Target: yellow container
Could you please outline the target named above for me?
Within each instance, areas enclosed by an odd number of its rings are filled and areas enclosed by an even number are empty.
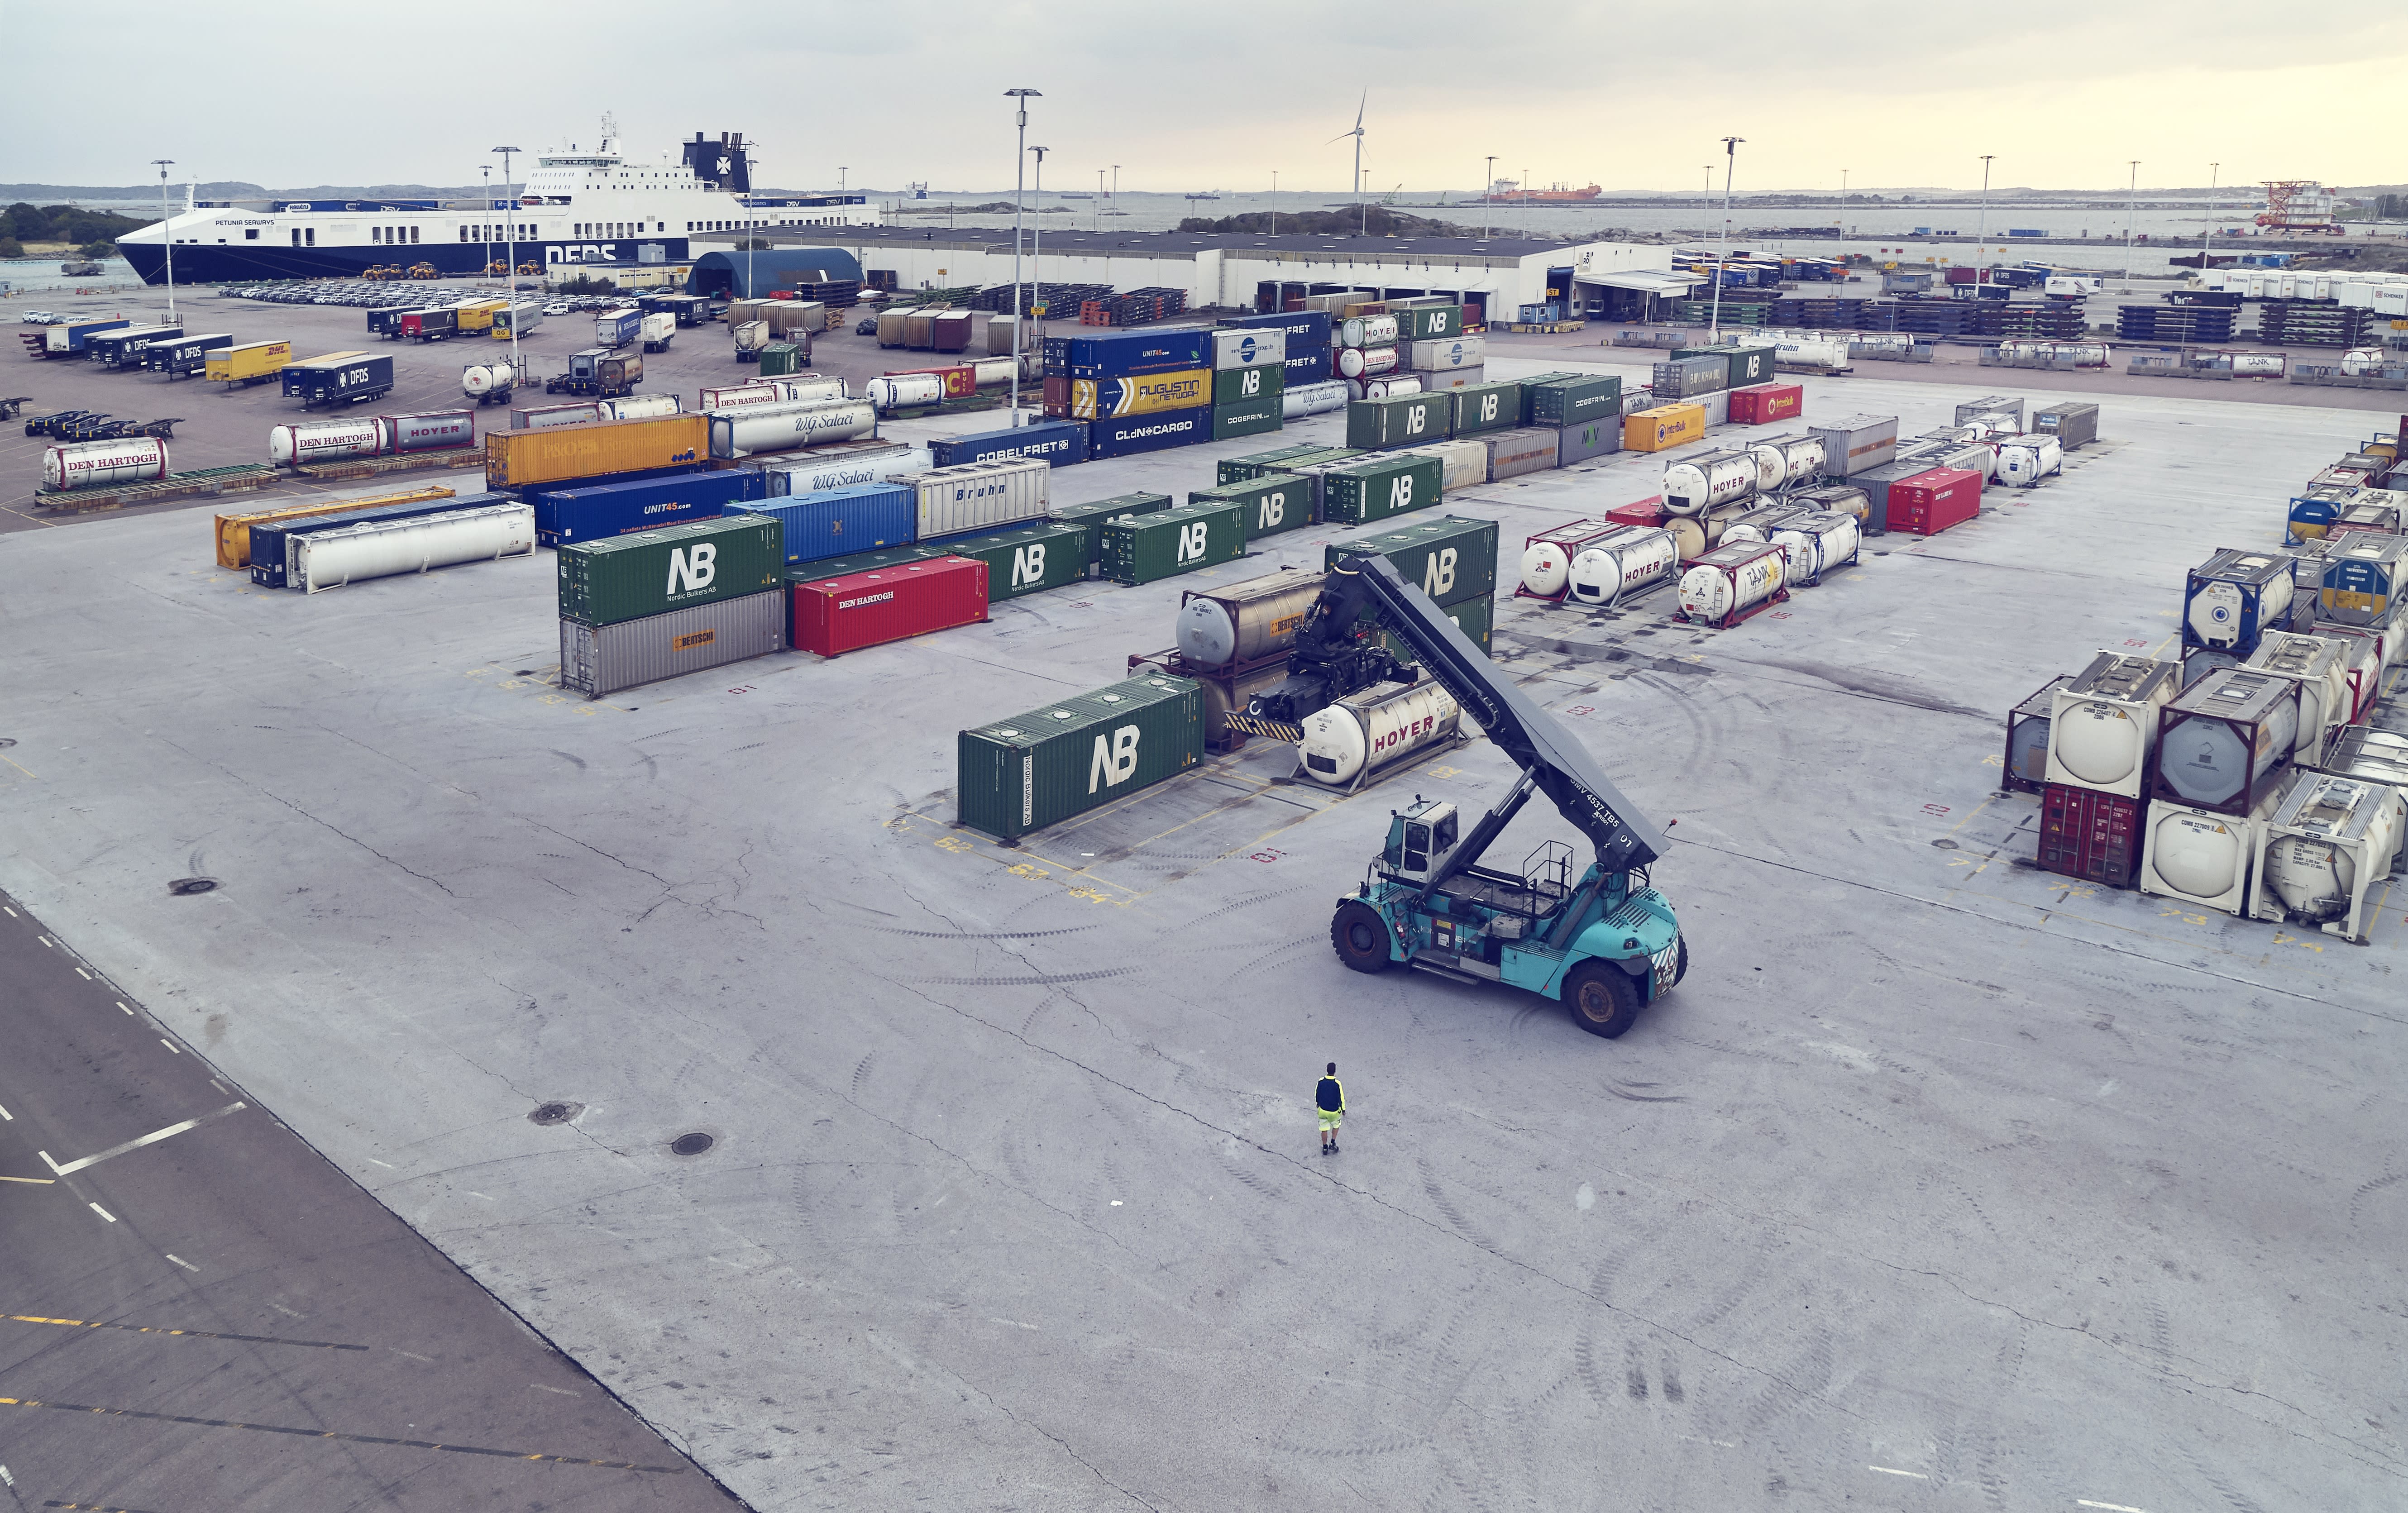
[[[1106,379],[1072,379],[1070,417],[1088,421],[1145,415],[1195,407],[1211,404],[1212,377],[1211,369],[1197,369]]]
[[[708,457],[709,416],[696,413],[538,430],[493,430],[485,433],[485,471],[488,488],[518,487],[701,463]]]
[[[255,381],[274,376],[292,362],[292,348],[289,341],[265,341],[211,350],[206,355],[205,379],[224,381]]]
[[[1658,451],[1703,438],[1706,431],[1706,412],[1702,404],[1680,403],[1635,412],[1625,419],[1624,450],[1648,452]]]
[[[507,307],[507,302],[499,299],[462,303],[457,308],[457,333],[462,335],[490,332],[493,326],[494,313]]]
[[[363,497],[319,501],[311,504],[236,514],[222,514],[215,517],[216,559],[219,566],[237,570],[250,565],[250,532],[251,526],[380,506],[417,503],[455,497],[453,489],[430,486],[403,492]]]

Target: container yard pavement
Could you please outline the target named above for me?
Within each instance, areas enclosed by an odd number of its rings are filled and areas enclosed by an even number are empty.
[[[2273,543],[2286,495],[2375,427],[2365,413],[2186,396],[2115,399],[2062,477],[1937,538],[1874,537],[1863,562],[1727,634],[1671,624],[1668,592],[1598,616],[1499,600],[1498,656],[1677,842],[1656,872],[1693,948],[1688,979],[1616,1042],[1582,1035],[1555,1005],[1419,976],[1348,974],[1327,945],[1327,916],[1412,794],[1492,803],[1511,767],[1475,742],[1341,800],[1261,742],[1006,850],[951,825],[955,732],[1121,678],[1127,655],[1168,646],[1180,589],[1317,564],[1333,529],[1291,532],[1208,574],[1125,589],[1096,581],[996,606],[992,621],[825,662],[789,654],[585,704],[556,692],[550,559],[515,559],[304,597],[214,570],[192,520],[131,518],[9,538],[0,885],[742,1497],[757,1508],[1406,1506],[2375,1507],[2398,1503],[2408,1470],[2396,1394],[2402,922],[2394,898],[2361,949],[2034,872],[2035,800],[1998,795],[2003,712],[2100,648],[2170,653],[2184,570],[2219,546]],[[1507,565],[1528,533],[1658,492],[1662,460],[1627,455],[1447,495],[1445,512],[1499,519]],[[1882,375],[1806,381],[1806,420],[1896,411],[1907,434],[1948,420],[1958,388]],[[1197,486],[1259,437],[1064,470],[1058,498]],[[1351,1093],[1343,1154],[1313,1152],[1312,1074],[1335,1059]],[[1574,831],[1533,808],[1498,848],[1500,862]],[[1997,393],[2060,394],[1992,373]]]

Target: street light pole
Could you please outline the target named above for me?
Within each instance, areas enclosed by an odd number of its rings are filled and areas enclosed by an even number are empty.
[[[511,192],[510,222],[506,231],[505,278],[504,284],[506,307],[509,313],[511,335],[512,370],[515,376],[520,367],[519,330],[520,322],[515,297],[515,218],[523,196]],[[513,146],[498,146],[490,150],[503,156],[506,193],[511,190],[511,157],[520,150]]]
[[[2202,278],[2208,266],[2209,248],[2214,235],[2215,204],[2214,193],[2220,163],[2213,163],[2211,166],[2211,178],[2208,212],[2203,230],[2200,267]]]
[[[1483,187],[1484,222],[1483,240],[1490,239],[1493,230],[1494,164],[1497,160],[1497,155],[1491,154],[1486,157],[1486,178]]]
[[[172,259],[173,236],[169,220],[167,191],[167,168],[173,164],[174,160],[150,160],[159,168],[162,198],[162,222],[163,243],[166,252],[165,274],[169,319],[172,323],[176,321]]]
[[[2137,210],[2137,168],[2139,160],[2129,160],[2130,178],[2128,189],[2126,285],[2126,293],[2129,293],[2129,287],[2133,273],[2133,247]]]
[[[492,226],[490,221],[481,221],[480,228],[482,248],[486,253],[486,264],[480,273],[484,277],[491,278],[491,265]],[[493,211],[490,183],[491,164],[480,165],[483,187],[482,209],[484,214],[489,216]]]
[[[1016,427],[1025,423],[1019,404],[1020,378],[1025,350],[1025,303],[1023,297],[1022,256],[1024,218],[1023,194],[1025,180],[1027,98],[1041,97],[1041,92],[1025,87],[1004,91],[1006,97],[1015,99],[1018,137],[1015,157],[1015,193],[1013,310],[1014,362],[1010,393],[1011,425]]]
[[[849,166],[839,165],[839,195],[843,195],[847,191],[847,176],[849,172]]]
[[[1270,235],[1277,236],[1276,220],[1277,216],[1278,171],[1274,169],[1273,174]]]
[[[1986,213],[1987,196],[1992,162],[1995,155],[1985,154],[1980,159],[1984,163],[1982,194],[1978,221],[1976,278],[1977,283],[1981,280],[1982,269],[1986,267]]]
[[[1735,167],[1736,146],[1745,139],[1735,136],[1723,138],[1727,153],[1726,190],[1721,240],[1717,259],[1714,293],[1710,321],[1709,346],[1717,345],[1719,341],[1719,306],[1727,255],[1727,246],[1730,224],[1731,187]]]
[[[1036,158],[1034,176],[1034,193],[1039,204],[1040,220],[1033,229],[1030,264],[1031,306],[1042,307],[1045,304],[1041,282],[1042,179],[1042,161],[1048,148],[1032,145],[1028,150]],[[1041,352],[1043,315],[1039,313],[1037,317],[1039,322],[1037,339]]]

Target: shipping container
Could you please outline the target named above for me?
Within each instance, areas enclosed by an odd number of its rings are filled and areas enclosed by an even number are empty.
[[[1714,354],[1702,354],[1687,358],[1678,357],[1653,364],[1650,387],[1659,399],[1669,400],[1690,398],[1727,388],[1729,364],[1726,357]]]
[[[1627,450],[1643,452],[1657,452],[1704,438],[1706,427],[1705,409],[1695,403],[1661,405],[1627,416],[1624,422],[1624,445]]]
[[[510,430],[538,430],[586,424],[610,418],[605,415],[598,401],[585,400],[572,402],[516,407],[510,411]]]
[[[1051,465],[1036,459],[1015,458],[965,464],[894,480],[916,490],[918,501],[917,538],[925,541],[996,529],[1047,517]]]
[[[710,419],[699,414],[598,423],[553,429],[485,432],[487,486],[517,488],[696,464],[706,457]]]
[[[1140,677],[960,733],[956,788],[958,819],[965,825],[1009,842],[1131,794],[1198,765],[1204,755],[1201,690],[1190,679],[1156,675]]]
[[[2038,860],[2042,870],[2115,888],[2130,887],[2138,868],[2143,841],[2141,816],[2144,801],[2068,785],[2049,784],[2042,789]]]
[[[1768,382],[1732,391],[1728,397],[1730,423],[1757,424],[1796,418],[1802,412],[1802,386],[1795,383]]]
[[[1558,443],[1556,466],[1567,467],[1601,456],[1618,452],[1623,449],[1624,421],[1616,416],[1560,427],[1556,432]]]
[[[1397,316],[1383,311],[1351,314],[1333,326],[1332,346],[1340,350],[1360,350],[1368,348],[1392,347],[1404,337],[1406,328]]]
[[[391,505],[435,503],[454,498],[455,491],[448,488],[430,487],[354,498],[216,515],[213,524],[217,565],[236,570],[247,567],[251,560],[251,532],[252,525],[299,520]]]
[[[1491,655],[1494,617],[1494,595],[1483,595],[1464,599],[1440,607],[1440,612],[1452,621],[1484,655]],[[1393,655],[1406,663],[1417,663],[1417,652],[1389,633],[1382,632],[1381,644]]]
[[[798,374],[807,367],[810,360],[807,347],[787,341],[770,341],[760,348],[757,372],[765,379]]]
[[[1103,335],[1046,337],[1043,345],[1044,375],[1090,379],[1112,378],[1211,367],[1211,334],[1202,328],[1168,329],[1152,327]]]
[[[721,460],[733,460],[766,451],[786,450],[843,441],[875,438],[878,421],[877,408],[867,400],[821,399],[749,407],[709,417],[710,455]]]
[[[1111,520],[1101,526],[1103,575],[1125,585],[1149,582],[1237,560],[1244,555],[1248,522],[1245,507],[1233,503],[1215,502],[1177,506],[1160,512]]]
[[[391,356],[342,351],[287,364],[278,370],[283,397],[302,399],[305,410],[322,404],[367,402],[391,392],[394,385],[394,360]]]
[[[893,443],[832,450],[824,453],[767,460],[756,465],[767,481],[766,496],[776,497],[817,492],[866,483],[884,482],[934,470],[937,465],[931,447]]]
[[[1821,425],[1810,425],[1806,429],[1823,441],[1825,450],[1825,477],[1833,480],[1854,480],[1856,475],[1894,462],[1898,447],[1898,416],[1856,415]]]
[[[776,519],[748,512],[593,541],[563,545],[557,555],[559,613],[566,619],[598,626],[656,615],[691,606],[755,593],[785,583],[781,527]]]
[[[1489,447],[1489,480],[1494,482],[1556,467],[1560,446],[1559,434],[1553,428],[1530,427],[1485,433],[1477,437]]]
[[[998,532],[950,538],[934,546],[932,551],[978,560],[987,566],[989,597],[996,602],[1066,585],[1085,578],[1099,528],[1069,521],[1047,520]]]
[[[1276,433],[1283,428],[1283,413],[1281,398],[1240,403],[1211,410],[1211,440],[1234,439]]]
[[[287,584],[311,594],[358,582],[404,574],[421,574],[438,568],[533,553],[536,548],[532,507],[519,502],[504,500],[416,518],[358,521],[289,537]]]
[[[145,344],[140,354],[140,362],[147,370],[164,373],[172,378],[185,377],[205,371],[210,352],[231,350],[232,334],[218,333],[176,336]]]
[[[2031,416],[2031,429],[2035,434],[2053,435],[2067,450],[2097,439],[2099,407],[2096,404],[2057,403],[2034,410]]]
[[[2324,555],[2316,620],[2339,624],[2366,627],[2389,625],[2400,618],[2403,590],[2408,590],[2408,542],[2397,536],[2355,531],[2337,536]]]
[[[754,471],[732,469],[713,472],[694,472],[655,478],[578,487],[524,490],[522,496],[534,507],[537,540],[547,547],[594,540],[716,518],[727,510],[764,498],[765,480]]]
[[[1090,429],[1090,459],[1100,460],[1157,450],[1211,439],[1211,409],[1199,407],[1145,416],[1092,421]]]
[[[444,500],[407,500],[387,504],[357,504],[350,507],[311,516],[252,522],[250,531],[250,576],[256,586],[280,589],[292,586],[293,544],[295,538],[319,531],[373,521],[412,519],[450,511],[508,502],[496,494],[478,492]]]
[[[2059,675],[2011,708],[2007,717],[2001,792],[2042,792],[2046,784],[2050,728],[2057,691],[2072,682],[2072,675]]]
[[[1186,676],[1204,669],[1224,673],[1277,661],[1283,676],[1284,662],[1323,588],[1325,575],[1286,567],[1268,575],[1224,586],[1183,591],[1175,624],[1176,666],[1168,669]],[[1208,726],[1208,740],[1221,738]]]
[[[1333,344],[1331,315],[1326,309],[1267,313],[1237,318],[1228,323],[1234,326],[1257,330],[1271,329],[1284,332],[1287,350],[1291,356],[1300,351],[1327,350]]]
[[[1069,417],[1082,420],[1124,419],[1185,409],[1209,405],[1212,388],[1212,375],[1210,369],[1195,368],[1154,374],[1099,379],[1073,378],[1070,383]]]
[[[918,506],[916,490],[900,483],[875,483],[777,498],[765,498],[756,492],[739,502],[730,501],[726,512],[744,509],[774,517],[781,522],[784,561],[790,565],[913,543],[916,538]],[[714,479],[738,476],[731,471],[702,475]]]
[[[2001,416],[2011,420],[2014,434],[2022,434],[2026,429],[2027,401],[2017,397],[1995,395],[1979,398],[1957,405],[1951,419],[1958,424]]]
[[[1894,483],[1889,492],[1888,527],[1922,535],[1932,535],[1979,515],[1983,480],[1977,472],[1939,466]]]
[[[826,658],[987,619],[988,570],[986,563],[950,554],[841,577],[795,584],[791,592],[791,645]]]
[[[1291,355],[1283,366],[1283,381],[1290,390],[1331,379],[1334,376],[1332,353],[1328,349],[1312,350],[1297,356],[1292,344]]]
[[[2228,651],[2243,658],[2256,649],[2263,634],[2290,627],[2298,580],[2292,558],[2279,552],[2222,549],[2186,573],[2182,632],[2184,645]],[[2323,574],[2329,574],[2332,552],[2328,551]]]
[[[939,467],[1012,458],[1033,458],[1042,460],[1056,467],[1071,465],[1087,461],[1089,426],[1079,421],[1045,421],[1021,426],[933,439],[927,444]]]
[[[204,378],[208,380],[252,385],[277,378],[292,360],[291,342],[279,340],[255,342],[214,350],[208,352]]]
[[[1437,442],[1398,450],[1397,455],[1419,455],[1434,457],[1441,464],[1440,489],[1444,494],[1477,486],[1487,481],[1489,450],[1484,438],[1475,436]]]
[[[1210,332],[1211,350],[1211,366],[1217,372],[1259,367],[1283,368],[1288,353],[1285,334],[1272,329],[1239,327]]]
[[[1516,428],[1521,407],[1520,387],[1514,382],[1496,382],[1455,389],[1445,396],[1452,401],[1451,424],[1453,435],[1464,435]]]
[[[1334,365],[1339,375],[1353,379],[1366,379],[1398,372],[1403,368],[1406,350],[1396,346],[1375,346],[1373,347],[1339,349],[1334,355]]]
[[[169,473],[169,451],[165,440],[148,436],[131,436],[113,439],[50,446],[43,450],[41,488],[49,492],[161,480]]]
[[[1522,425],[1565,427],[1604,421],[1620,429],[1622,382],[1619,375],[1598,376],[1524,380]]]
[[[1332,450],[1316,444],[1306,443],[1282,447],[1237,458],[1219,459],[1216,464],[1216,484],[1226,484],[1239,482],[1266,474],[1287,471],[1284,464],[1293,460],[1300,460]]]
[[[446,307],[405,311],[399,321],[397,329],[400,338],[423,342],[449,339],[459,333],[459,320],[457,308]]]
[[[143,350],[155,341],[180,339],[185,331],[179,322],[121,327],[93,335],[86,340],[85,353],[86,359],[106,370],[143,366]],[[222,336],[216,339],[222,346],[231,340],[231,336]]]
[[[1211,504],[1236,505],[1242,510],[1248,540],[1319,523],[1312,507],[1312,491],[1307,479],[1296,475],[1277,473],[1188,492],[1187,504]]]
[[[1351,449],[1372,450],[1400,447],[1447,438],[1452,434],[1453,407],[1450,394],[1428,393],[1388,398],[1357,400],[1348,404],[1346,443]]]
[[[2152,769],[2151,797],[2231,817],[2247,817],[2280,782],[2297,744],[2302,688],[2292,678],[2254,669],[2229,668],[2209,674],[2163,706]]]
[[[1480,367],[1484,364],[1484,338],[1478,336],[1455,336],[1441,339],[1415,341],[1408,344],[1407,366],[1415,371],[1436,371]]]
[[[1461,305],[1416,306],[1396,312],[1399,340],[1419,342],[1457,337],[1463,334],[1464,310]]]
[[[1727,388],[1734,390],[1767,383],[1775,378],[1776,349],[1769,345],[1731,347],[1726,350],[1727,365]]]
[[[592,698],[784,649],[789,598],[782,587],[773,592],[757,592],[598,626],[565,618],[560,621],[561,688]]]
[[[1324,551],[1324,571],[1355,556],[1383,555],[1395,566],[1399,576],[1441,607],[1470,598],[1490,596],[1497,586],[1498,521],[1442,515],[1347,541],[1328,543]]]
[[[1879,534],[1890,529],[1889,491],[1896,484],[1929,470],[1929,464],[1921,461],[1907,460],[1887,463],[1869,470],[1858,472],[1848,478],[1847,485],[1860,490],[1866,497],[1865,526],[1869,533]]]
[[[1329,522],[1360,525],[1436,505],[1442,493],[1442,465],[1437,458],[1405,454],[1373,458],[1340,464],[1329,472],[1323,486],[1322,515]],[[1552,436],[1548,454],[1552,464]]]
[[[1259,401],[1279,402],[1286,388],[1285,370],[1281,364],[1216,370],[1212,378],[1211,404],[1216,407]]]

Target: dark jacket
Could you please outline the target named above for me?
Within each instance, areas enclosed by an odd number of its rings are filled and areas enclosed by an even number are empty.
[[[1325,1111],[1342,1111],[1345,1106],[1342,1085],[1337,1078],[1326,1077],[1319,1081],[1316,1092],[1317,1107]]]

